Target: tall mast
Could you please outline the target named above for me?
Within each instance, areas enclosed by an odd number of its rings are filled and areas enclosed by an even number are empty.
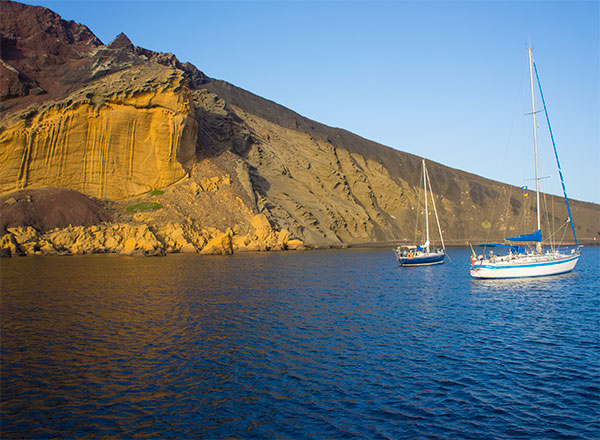
[[[529,60],[530,79],[531,91],[532,110],[533,132],[534,147],[535,167],[536,197],[537,226],[537,230],[541,230],[540,215],[539,188],[538,163],[537,142],[536,119],[536,115],[534,93],[533,66],[533,58],[532,51],[531,47],[528,48]],[[536,250],[541,253],[541,242],[536,242]]]
[[[427,194],[426,179],[426,172],[425,163],[424,159],[422,160],[423,172],[424,191],[425,201],[425,218],[426,234],[426,238],[425,247],[428,252],[429,246],[429,237],[428,216]]]
[[[569,218],[569,223],[570,223],[574,238],[576,247],[578,246],[576,234],[569,205],[566,189],[557,151],[553,134],[550,123],[544,96],[542,91],[541,84],[535,62],[533,64],[539,89],[549,130],[553,146],[558,169],[563,191],[566,206]]]
[[[427,181],[432,199],[432,203],[436,219],[436,221],[437,225],[441,243],[443,250],[445,250],[445,246],[442,233],[436,208],[435,199],[433,195],[431,184],[428,173],[427,174]]]

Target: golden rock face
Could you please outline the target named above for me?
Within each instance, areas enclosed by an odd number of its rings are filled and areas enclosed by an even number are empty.
[[[258,214],[252,218],[250,231],[244,235],[236,234],[230,227],[224,232],[214,228],[202,229],[195,225],[171,223],[151,228],[145,224],[125,224],[105,223],[88,227],[78,226],[54,229],[45,233],[41,233],[29,226],[9,228],[0,239],[0,252],[10,255],[53,255],[58,254],[67,255],[98,253],[116,253],[135,256],[153,256],[176,252],[226,255],[234,252],[243,252],[281,250],[305,250],[304,243],[297,239],[290,239],[289,231],[283,230],[275,231],[264,215]]]
[[[4,193],[20,189],[53,186],[67,187],[98,198],[121,199],[171,185],[186,176],[184,164],[194,158],[197,124],[191,115],[190,96],[186,88],[181,87],[181,72],[161,66],[148,71],[127,72],[121,76],[136,77],[127,89],[111,93],[111,84],[124,78],[109,78],[60,102],[47,104],[33,114],[20,115],[4,122],[0,136],[0,162],[4,171],[0,177],[0,192]]]

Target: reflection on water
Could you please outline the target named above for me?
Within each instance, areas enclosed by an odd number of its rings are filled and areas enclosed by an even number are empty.
[[[570,285],[576,285],[580,276],[579,272],[571,272],[559,276],[524,278],[494,279],[472,279],[475,291],[477,287],[500,291],[522,291],[526,292],[531,291],[554,290],[554,287],[559,288],[563,288]]]
[[[226,256],[173,255],[163,258],[125,258],[111,255],[19,258],[1,261],[2,438],[133,438],[305,438],[309,437],[418,438],[597,438],[600,428],[598,419],[600,367],[597,360],[599,346],[598,249],[584,249],[585,265],[579,265],[574,273],[557,277],[520,280],[473,280],[468,276],[469,250],[451,249],[446,264],[419,268],[399,268],[391,250],[349,250]]]

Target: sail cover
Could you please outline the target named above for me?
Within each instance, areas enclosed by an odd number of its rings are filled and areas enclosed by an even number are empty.
[[[487,243],[485,244],[479,244],[478,247],[491,248],[510,248],[512,252],[519,253],[525,253],[525,249],[522,247],[517,245],[513,245],[496,243]]]
[[[541,229],[540,231],[539,229],[534,232],[529,234],[525,234],[517,236],[511,237],[506,237],[505,240],[512,241],[530,241],[541,242],[542,240]]]

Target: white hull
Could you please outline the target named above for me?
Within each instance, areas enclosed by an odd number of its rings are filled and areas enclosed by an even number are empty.
[[[491,259],[476,261],[470,270],[471,276],[475,278],[509,278],[538,277],[556,275],[566,273],[572,271],[580,258],[580,254],[561,254],[555,251],[554,253],[521,255],[506,257],[495,257]]]
[[[528,47],[532,113],[533,141],[535,164],[535,180],[537,229],[532,233],[527,233],[505,238],[507,242],[535,242],[536,251],[525,254],[519,253],[520,249],[516,249],[517,253],[503,256],[494,256],[491,250],[488,257],[477,257],[473,249],[470,273],[473,278],[485,279],[539,277],[563,274],[572,271],[580,257],[575,230],[568,202],[567,194],[549,119],[536,66],[533,60],[532,49]],[[542,242],[538,158],[536,111],[535,102],[534,71],[536,75],[539,92],[543,105],[550,136],[554,150],[568,215],[568,222],[571,227],[576,248],[567,255],[554,250],[542,253]],[[497,243],[491,243],[488,247],[510,247],[514,247]]]

